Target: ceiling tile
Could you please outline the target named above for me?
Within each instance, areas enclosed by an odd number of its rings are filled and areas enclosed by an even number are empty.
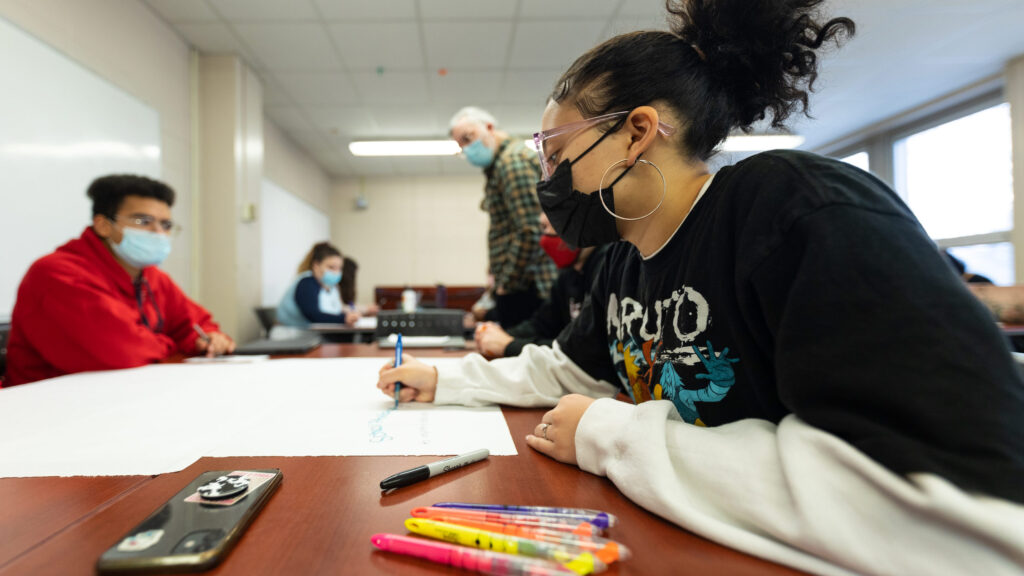
[[[319,17],[310,0],[209,0],[216,10],[227,19],[237,22],[271,20],[277,21],[288,20],[311,20]]]
[[[642,16],[659,15],[667,15],[664,0],[624,0],[623,4],[619,12],[621,15],[630,14]]]
[[[668,24],[664,15],[650,16],[631,15],[623,15],[617,18],[612,19],[609,23],[603,30],[595,44],[625,33],[643,30],[668,30]]]
[[[414,175],[439,175],[443,173],[441,164],[440,157],[402,157],[392,159],[396,170],[399,174]]]
[[[380,22],[352,24],[344,23],[330,25],[329,29],[349,70],[360,69],[374,70],[378,67],[405,69],[412,68],[422,69],[426,64],[418,24],[412,20],[402,22]]]
[[[515,15],[516,2],[508,0],[426,0],[420,2],[421,15],[425,19],[436,19],[453,20],[476,19],[511,18]]]
[[[591,18],[612,15],[621,0],[522,0],[522,5],[520,13],[520,18],[541,19],[564,17],[584,17]]]
[[[412,72],[394,71],[390,72],[386,71],[382,75],[374,72],[353,72],[351,76],[363,104],[390,103],[413,103],[422,102],[427,92],[426,74],[421,71]]]
[[[312,131],[313,127],[299,108],[292,106],[265,106],[265,114],[280,128],[290,133],[304,131]]]
[[[236,31],[264,65],[272,69],[313,70],[340,69],[341,66],[323,24],[297,23],[276,23],[274,24],[240,24],[235,26]]]
[[[544,102],[533,106],[523,105],[503,105],[494,107],[491,111],[498,122],[499,127],[509,133],[521,136],[525,138],[540,130],[541,119],[545,106]]]
[[[526,104],[535,105],[539,103],[545,106],[548,97],[554,89],[554,85],[565,69],[552,68],[547,70],[509,70],[505,75],[502,85],[502,102],[509,104]]]
[[[583,53],[595,46],[606,23],[604,20],[589,20],[585,21],[567,21],[521,22],[517,26],[508,67],[515,68],[543,67],[548,68],[567,68]]]
[[[470,68],[492,68],[504,66],[508,43],[512,28],[512,21],[494,21],[471,24],[444,22],[425,22],[423,26],[428,66],[433,69],[442,68],[454,69],[459,67]]]
[[[371,176],[374,175],[392,175],[397,173],[390,157],[358,157],[352,156],[346,149],[344,158],[347,163],[355,174]]]
[[[395,19],[413,19],[417,16],[416,11],[415,0],[386,0],[382,1],[352,0],[313,0],[323,17],[330,20],[372,20]]]
[[[214,21],[218,20],[217,14],[211,10],[204,0],[147,0],[147,4],[163,17],[166,21],[174,23],[181,22]]]
[[[231,32],[228,27],[220,23],[188,23],[179,24],[175,27],[188,43],[202,52],[210,54],[246,54],[245,48]]]
[[[484,106],[495,103],[508,101],[508,95],[501,90],[503,74],[496,71],[475,71],[453,70],[442,76],[436,72],[429,72],[431,94],[434,103],[448,105],[453,114],[457,108],[470,104]]]
[[[358,103],[359,98],[347,74],[339,72],[276,72],[274,77],[294,102],[303,105],[349,105]]]
[[[366,138],[374,136],[375,126],[373,119],[367,108],[363,107],[327,107],[311,106],[305,108],[306,115],[317,129],[338,135],[349,135]]]
[[[290,105],[293,103],[288,95],[273,76],[266,75],[261,77],[261,81],[263,89],[263,103],[265,107]]]
[[[444,138],[447,131],[447,125],[441,126],[436,116],[429,108],[402,106],[380,106],[374,105],[370,109],[376,128],[375,133],[381,138],[396,138],[401,139],[424,138]]]

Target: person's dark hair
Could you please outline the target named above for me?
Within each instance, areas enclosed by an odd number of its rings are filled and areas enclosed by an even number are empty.
[[[87,195],[92,201],[92,216],[102,215],[111,219],[115,218],[126,196],[137,196],[157,199],[172,207],[175,199],[175,192],[166,184],[143,176],[122,174],[99,177],[92,182],[87,190]]]
[[[297,272],[301,273],[312,270],[312,264],[321,262],[325,259],[334,256],[342,257],[342,253],[334,246],[325,241],[314,244],[310,251],[307,253],[299,267]]]
[[[342,301],[346,303],[354,303],[356,300],[356,273],[358,269],[358,264],[353,260],[347,256],[343,258],[342,275],[342,279],[339,287],[341,295]]]
[[[965,262],[955,256],[948,250],[942,250],[947,259],[950,264],[958,274],[962,275],[966,273],[966,267]]]
[[[640,31],[616,36],[579,57],[557,82],[550,98],[560,104],[569,100],[585,118],[660,103],[669,106],[680,118],[681,143],[688,155],[707,161],[716,147],[734,128],[749,132],[753,124],[771,115],[771,127],[779,129],[796,109],[808,115],[808,95],[817,76],[818,57],[815,51],[828,41],[854,35],[855,23],[847,18],[835,18],[822,23],[816,11],[824,0],[667,0],[671,31]]]

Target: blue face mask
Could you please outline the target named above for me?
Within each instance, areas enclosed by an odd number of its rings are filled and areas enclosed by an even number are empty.
[[[121,242],[116,244],[110,241],[111,248],[117,256],[134,268],[142,268],[161,264],[170,253],[171,249],[170,239],[167,235],[134,228],[124,228]]]
[[[462,149],[463,154],[472,165],[482,168],[486,168],[490,166],[494,158],[494,152],[479,139]]]
[[[338,272],[327,270],[329,271],[325,271],[320,281],[326,286],[331,287],[338,285],[341,282],[342,274],[339,270]]]

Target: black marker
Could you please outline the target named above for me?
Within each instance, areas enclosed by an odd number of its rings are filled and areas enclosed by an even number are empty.
[[[440,461],[421,466],[392,475],[380,482],[380,489],[385,490],[399,487],[403,487],[464,466],[487,458],[490,452],[486,449],[481,449]]]

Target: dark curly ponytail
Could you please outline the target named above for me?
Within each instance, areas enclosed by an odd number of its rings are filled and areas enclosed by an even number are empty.
[[[839,35],[852,36],[856,27],[849,18],[836,18],[820,24],[816,11],[823,0],[667,0],[671,32],[655,31],[632,32],[610,39],[582,56],[561,76],[551,97],[556,103],[571,101],[585,118],[657,103],[669,105],[681,118],[681,144],[690,155],[705,161],[734,128],[749,132],[753,123],[771,116],[771,127],[779,128],[796,109],[807,114],[808,95],[817,76],[817,50],[830,40],[839,41]]]

